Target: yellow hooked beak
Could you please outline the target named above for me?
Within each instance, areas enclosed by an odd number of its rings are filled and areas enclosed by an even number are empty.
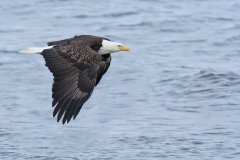
[[[130,48],[126,45],[119,45],[118,47],[120,51],[125,51],[129,52],[130,50]]]

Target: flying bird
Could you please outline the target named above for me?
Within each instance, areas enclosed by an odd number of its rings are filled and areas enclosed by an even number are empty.
[[[89,98],[92,94],[94,89],[98,84],[102,77],[108,69],[110,65],[111,61],[111,53],[121,51],[128,51],[130,50],[128,46],[117,42],[113,42],[106,38],[89,35],[82,35],[71,38],[57,41],[49,42],[47,47],[29,47],[24,49],[20,51],[20,53],[31,54],[37,53],[42,55],[44,57],[46,64],[45,64],[52,73],[54,78],[52,88],[52,108],[54,106],[53,117],[57,116],[58,123],[62,118],[62,124],[68,123],[72,119],[76,118],[83,105]]]

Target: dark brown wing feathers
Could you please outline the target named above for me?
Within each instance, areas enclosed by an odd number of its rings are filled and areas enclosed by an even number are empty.
[[[100,63],[97,75],[97,78],[96,85],[99,83],[103,75],[105,74],[109,67],[110,66],[111,58],[110,54],[106,54],[108,55],[104,55],[102,58],[102,61]]]
[[[42,52],[42,54],[46,62],[46,65],[53,74],[54,78],[54,81],[52,89],[52,96],[53,100],[52,105],[54,107],[53,116],[57,116],[57,122],[62,118],[62,123],[69,122],[72,118],[76,118],[83,105],[88,99],[91,95],[95,86],[100,80],[102,76],[107,70],[110,64],[111,59],[109,54],[108,58],[103,58],[95,52],[90,50],[90,48],[79,45],[77,46],[73,45],[69,45],[69,39],[61,41],[54,42],[50,42],[49,45],[56,45],[51,49],[47,49]]]

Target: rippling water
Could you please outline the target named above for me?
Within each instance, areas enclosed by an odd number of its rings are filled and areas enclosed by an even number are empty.
[[[164,0],[100,1],[94,0],[82,1],[54,0],[48,1],[38,0],[12,1],[2,0],[0,4],[0,89],[0,159],[7,160],[17,159],[58,160],[78,160],[86,159],[109,160],[113,159],[146,160],[164,159],[171,160],[185,159],[203,160],[240,159],[240,30],[240,1],[236,0],[229,1],[221,0]],[[29,46],[44,46],[48,41],[66,38],[82,34],[90,34],[104,36],[116,41],[124,42],[132,48],[132,54],[118,53],[114,54],[111,66],[90,99],[84,106],[76,120],[67,125],[62,125],[52,118],[51,97],[51,90],[52,76],[45,66],[43,58],[39,55],[23,55],[16,53],[22,48]]]

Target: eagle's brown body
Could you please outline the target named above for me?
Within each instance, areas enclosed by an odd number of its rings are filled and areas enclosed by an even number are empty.
[[[88,99],[91,95],[95,86],[99,83],[103,75],[107,70],[110,64],[111,60],[110,53],[102,55],[98,54],[97,52],[101,46],[101,43],[104,38],[92,36],[76,36],[73,38],[60,41],[50,42],[47,44],[54,47],[47,49],[43,50],[42,54],[46,62],[46,65],[53,74],[54,80],[52,91],[52,95],[53,101],[52,106],[55,107],[53,114],[53,116],[57,115],[58,122],[62,117],[62,123],[69,122],[73,117],[75,119],[83,105]]]

